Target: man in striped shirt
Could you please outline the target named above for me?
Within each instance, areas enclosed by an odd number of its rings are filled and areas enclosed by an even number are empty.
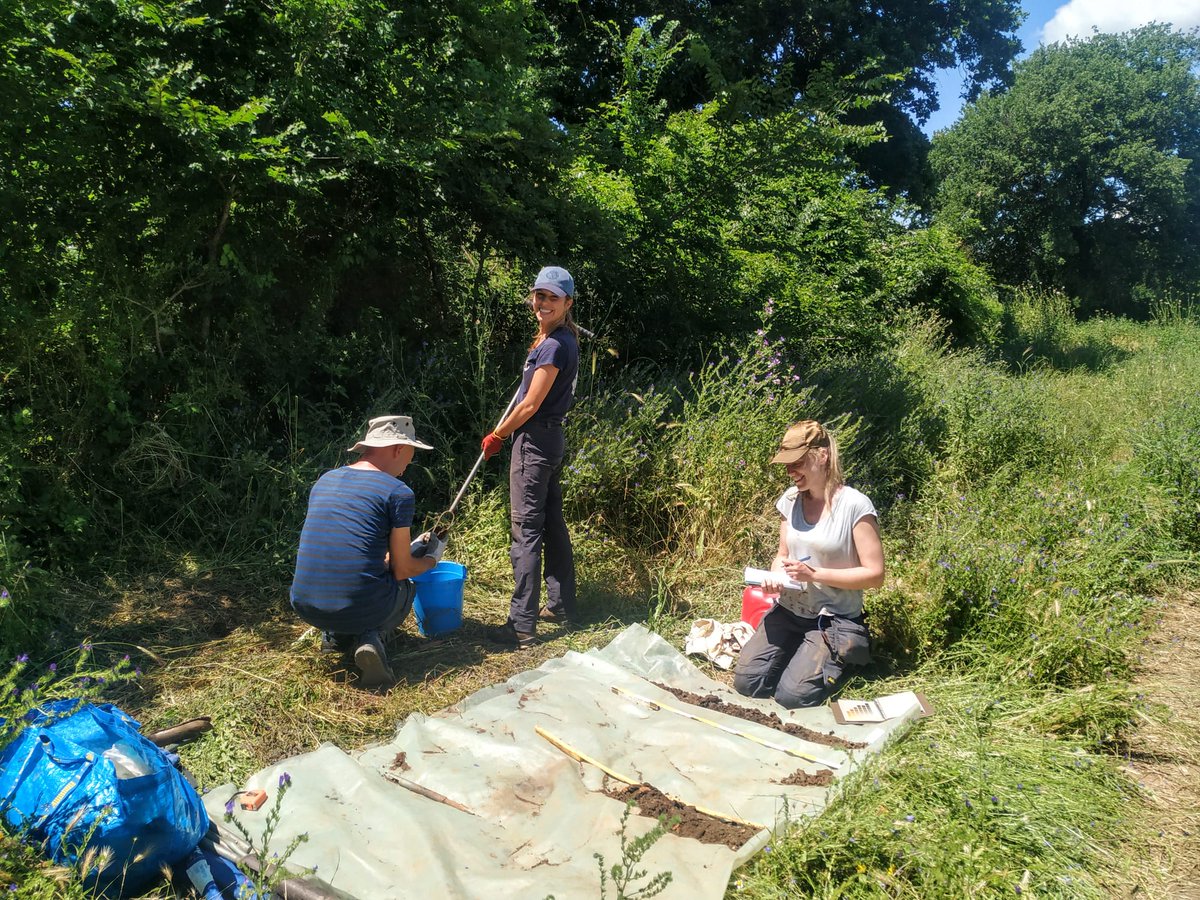
[[[433,449],[417,439],[411,417],[395,415],[371,419],[365,436],[348,450],[361,454],[357,462],[324,473],[312,488],[298,551],[296,570],[290,594],[292,607],[303,620],[325,631],[325,641],[349,652],[352,648],[362,687],[378,687],[395,681],[382,640],[404,621],[416,594],[410,578],[432,569],[440,558],[445,544],[430,532],[412,541],[410,533],[415,506],[415,494],[400,478],[418,449]]]

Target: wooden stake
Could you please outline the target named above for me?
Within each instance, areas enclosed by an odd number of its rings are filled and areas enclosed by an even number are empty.
[[[439,793],[424,787],[417,783],[389,771],[384,771],[383,774],[386,779],[415,793],[435,801],[439,802],[466,813],[478,817],[475,812],[463,805]]]

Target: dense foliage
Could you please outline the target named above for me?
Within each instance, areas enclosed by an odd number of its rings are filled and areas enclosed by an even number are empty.
[[[188,761],[205,776],[226,777],[325,739],[358,744],[393,729],[397,716],[454,702],[491,674],[467,646],[436,649],[439,675],[361,705],[297,644],[285,597],[307,489],[369,415],[407,411],[436,446],[405,473],[425,517],[445,507],[512,386],[531,325],[521,298],[539,264],[562,263],[577,276],[577,318],[599,335],[586,341],[564,484],[578,549],[585,606],[601,641],[614,621],[644,621],[670,635],[695,612],[730,617],[739,566],[769,554],[775,531],[769,448],[787,421],[814,415],[839,428],[851,477],[880,507],[892,576],[870,599],[881,676],[895,669],[942,684],[938,741],[973,750],[951,767],[961,790],[894,755],[886,793],[855,781],[825,831],[789,843],[746,876],[763,897],[804,889],[826,895],[951,896],[1023,885],[1047,895],[1087,896],[1100,890],[1091,870],[1115,842],[1129,786],[1102,760],[1137,710],[1125,684],[1149,593],[1167,583],[1155,560],[1193,565],[1200,531],[1195,328],[1179,316],[1197,289],[1196,38],[1159,27],[1045,48],[1021,66],[1005,94],[1018,6],[1011,0],[874,4],[549,2],[545,0],[157,0],[9,0],[0,7],[0,386],[0,658],[7,654],[6,719],[51,690],[99,689],[89,662],[64,675],[94,626],[148,669],[123,699],[153,719],[221,709],[226,722]],[[504,488],[494,465],[475,481],[454,531],[454,553],[472,566],[468,597],[483,622],[509,587]],[[930,73],[956,60],[987,93],[937,145],[939,211],[931,220],[882,184],[919,196]],[[1073,321],[1082,309],[1177,315],[1173,327]],[[240,584],[226,595],[163,591],[161,581],[217,572]],[[68,872],[30,875],[28,897],[76,891]],[[0,859],[0,882],[38,870],[36,858],[19,849]],[[1084,809],[1096,819],[1068,839],[1051,825]],[[966,859],[942,864],[943,848],[965,845]],[[242,657],[236,680],[223,672],[230,651]],[[1037,778],[1051,797],[1023,793]]]
[[[549,117],[554,69],[542,66],[556,34],[531,4],[410,4],[294,1],[269,7],[188,0],[158,4],[117,0],[75,5],[29,0],[4,7],[0,95],[14,113],[4,120],[0,322],[5,350],[0,429],[0,520],[12,554],[22,545],[46,564],[69,566],[96,553],[127,555],[149,534],[202,547],[264,546],[263,530],[295,508],[273,485],[272,472],[293,465],[302,447],[324,446],[387,404],[409,408],[453,455],[493,416],[524,339],[520,287],[539,263],[569,264],[583,289],[578,312],[625,359],[670,350],[698,362],[712,344],[752,332],[772,296],[789,353],[811,359],[874,346],[897,310],[916,306],[949,318],[963,341],[989,336],[999,313],[992,287],[946,231],[907,230],[905,210],[859,186],[847,154],[879,140],[878,128],[844,122],[864,102],[828,86],[819,109],[790,108],[761,117],[727,117],[724,101],[673,112],[664,98],[676,89],[687,44],[675,24],[653,19],[628,31],[608,30],[619,77],[602,103],[569,127]]]
[[[1011,61],[1020,48],[1014,34],[1021,16],[1019,3],[1009,0],[940,0],[934,3],[893,0],[875,3],[760,0],[753,2],[674,0],[653,3],[637,0],[538,0],[537,4],[555,28],[561,70],[552,90],[556,117],[568,123],[584,120],[615,92],[624,74],[611,53],[609,22],[624,26],[656,16],[677,21],[688,51],[662,93],[670,110],[691,109],[720,99],[727,116],[760,116],[791,108],[820,108],[846,91],[875,98],[868,108],[851,116],[858,123],[883,122],[890,139],[886,153],[857,147],[852,154],[876,182],[904,191],[914,200],[922,200],[928,187],[923,166],[929,141],[917,129],[939,105],[933,80],[936,69],[959,67],[967,74],[967,94],[973,98],[983,88],[1008,84]],[[888,75],[886,96],[880,96],[879,77]]]
[[[1079,298],[1085,310],[1146,316],[1156,300],[1195,297],[1200,285],[1200,33],[1174,32],[1166,25],[1150,25],[1124,35],[1101,35],[1042,48],[1017,65],[1012,90],[983,96],[952,129],[937,134],[931,158],[940,183],[937,204],[938,218],[967,238],[977,254],[1001,280],[1011,284],[1035,283]]]

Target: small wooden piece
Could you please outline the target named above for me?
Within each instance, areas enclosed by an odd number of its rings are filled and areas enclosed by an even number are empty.
[[[389,771],[383,773],[386,779],[410,791],[468,814],[478,816],[475,812],[463,805],[439,793],[425,787],[415,782]]]

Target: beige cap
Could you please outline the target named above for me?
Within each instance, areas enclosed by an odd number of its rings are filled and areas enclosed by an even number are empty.
[[[384,447],[399,444],[407,444],[417,448],[429,450],[431,446],[417,439],[411,417],[400,415],[393,415],[373,418],[369,421],[366,435],[347,450],[351,452],[359,452],[369,447]]]
[[[803,458],[812,447],[829,446],[829,435],[822,425],[814,420],[805,420],[789,427],[781,441],[779,450],[769,462],[776,464],[788,464],[796,462]]]

